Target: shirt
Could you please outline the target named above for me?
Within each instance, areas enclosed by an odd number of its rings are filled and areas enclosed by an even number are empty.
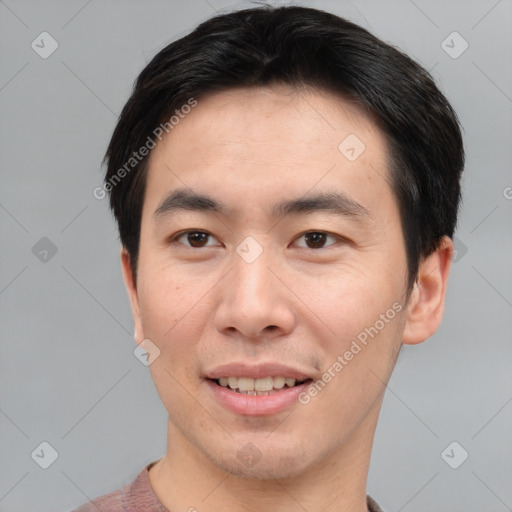
[[[98,510],[105,512],[169,512],[159,501],[152,489],[149,481],[148,470],[158,461],[154,461],[145,467],[137,476],[134,481],[128,484],[121,489],[114,492],[95,499],[94,503],[89,502],[72,511],[73,512],[98,512]],[[367,496],[367,504],[369,512],[383,512],[377,503],[369,496]]]

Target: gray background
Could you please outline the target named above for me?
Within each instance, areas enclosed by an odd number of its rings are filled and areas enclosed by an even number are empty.
[[[1,165],[0,222],[2,241],[0,273],[1,354],[0,365],[0,512],[69,510],[92,498],[118,488],[132,480],[144,465],[165,454],[166,416],[147,370],[135,357],[131,316],[120,273],[118,237],[106,202],[95,199],[91,191],[102,181],[100,162],[119,113],[130,92],[133,81],[153,53],[216,12],[252,5],[227,0],[153,1],[44,1],[0,0],[0,161]],[[458,254],[451,273],[444,324],[433,338],[417,347],[404,347],[389,385],[375,441],[367,489],[387,511],[429,511],[499,512],[512,509],[512,359],[511,354],[512,262],[512,65],[512,0],[450,1],[405,0],[387,1],[368,0],[334,1],[301,2],[350,18],[410,54],[431,72],[459,114],[465,133],[467,163],[464,180],[464,202],[457,234]],[[48,31],[60,46],[45,60],[30,47],[42,31]],[[450,57],[441,43],[456,30],[470,46],[457,58]],[[46,440],[59,454],[48,470],[37,464],[50,455],[30,456]],[[440,455],[453,440],[461,445],[451,452],[451,462],[460,460],[463,447],[470,456],[455,470]],[[462,48],[463,41],[447,39],[453,53]]]

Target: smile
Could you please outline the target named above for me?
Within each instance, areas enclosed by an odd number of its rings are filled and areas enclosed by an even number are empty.
[[[257,379],[246,377],[222,377],[215,380],[218,385],[229,389],[237,393],[254,396],[264,396],[278,392],[284,388],[290,388],[304,383],[293,378],[286,378],[282,376],[270,377],[257,378]]]
[[[205,379],[214,402],[237,415],[248,416],[268,416],[283,412],[297,404],[299,395],[306,389],[313,380],[299,381],[292,378],[285,378],[283,384],[283,377],[253,378],[243,377],[222,377],[218,379]],[[257,390],[256,387],[269,387],[272,383],[272,389]]]

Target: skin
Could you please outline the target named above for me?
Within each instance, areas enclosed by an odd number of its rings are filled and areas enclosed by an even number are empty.
[[[122,250],[122,266],[133,312],[136,342],[149,339],[162,351],[149,370],[169,417],[167,453],[149,472],[150,486],[168,510],[229,511],[293,510],[366,512],[366,483],[372,443],[385,389],[402,343],[421,343],[435,332],[441,321],[453,247],[450,238],[443,239],[437,251],[422,260],[414,289],[406,305],[406,256],[397,203],[389,184],[386,140],[374,123],[354,105],[327,92],[275,86],[267,88],[237,89],[206,96],[151,153],[143,208],[137,283],[133,282],[129,254]],[[347,350],[360,332],[372,325],[397,302],[403,309],[306,405],[296,402],[284,412],[254,418],[232,412],[213,400],[203,376],[206,370],[231,361],[278,361],[305,371],[316,381]],[[276,218],[271,215],[270,206],[280,201],[326,191],[343,192],[370,212],[364,220],[328,212],[313,212]],[[216,212],[180,211],[157,219],[153,214],[165,197],[180,187],[224,201],[232,210],[227,217]],[[367,147],[355,161],[349,161],[337,148],[348,134],[355,134]],[[249,264],[235,250],[248,235],[256,239],[264,252]],[[236,455],[250,441],[262,456],[257,463],[249,467]],[[210,233],[201,247],[193,247],[187,235],[171,239],[185,229]],[[308,248],[305,231],[327,232],[323,246]]]

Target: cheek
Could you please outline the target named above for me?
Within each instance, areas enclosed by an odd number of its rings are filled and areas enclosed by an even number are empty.
[[[317,313],[316,322],[320,320],[325,324],[326,329],[339,336],[345,337],[349,334],[354,334],[358,328],[362,328],[373,322],[393,304],[399,297],[395,284],[382,278],[379,273],[369,267],[373,266],[369,263],[364,265],[342,265],[330,269],[326,272],[313,276],[293,276],[294,292],[311,311]]]
[[[337,280],[331,279],[317,281],[317,286],[308,288],[306,282],[299,283],[303,294],[308,291],[306,303],[318,315],[311,317],[318,328],[314,336],[324,353],[324,364],[326,369],[331,368],[331,373],[342,375],[332,389],[336,388],[344,382],[358,382],[358,395],[370,386],[375,393],[379,384],[375,376],[369,373],[369,368],[382,377],[390,373],[400,344],[403,319],[405,308],[401,301],[400,287],[398,281],[390,281],[390,277],[384,279],[374,272],[363,272],[359,269],[350,271],[345,269]],[[333,368],[336,361],[340,364]],[[342,361],[338,360],[341,355]]]
[[[160,356],[150,367],[164,365],[172,374],[191,375],[196,369],[196,345],[201,336],[208,318],[208,287],[206,282],[188,283],[172,277],[179,274],[163,271],[154,271],[146,275],[145,281],[139,290],[139,297],[141,312],[141,318],[144,336],[156,344],[160,351]]]
[[[357,418],[362,410],[367,410],[375,400],[381,396],[385,388],[384,383],[388,381],[396,360],[397,352],[400,346],[401,332],[403,325],[403,313],[397,311],[401,306],[396,302],[370,312],[361,313],[338,324],[339,330],[327,348],[327,356],[320,381],[328,382],[324,401],[319,402],[325,409],[326,416],[332,415],[331,407],[337,408],[337,417],[341,427],[351,417]],[[318,388],[323,387],[320,382]]]
[[[189,393],[197,387],[197,376],[199,366],[197,344],[204,329],[203,319],[206,319],[205,302],[199,300],[203,294],[198,292],[197,295],[183,292],[182,285],[171,281],[162,280],[157,276],[153,276],[151,287],[147,287],[144,295],[141,299],[141,313],[144,332],[145,337],[150,339],[160,349],[160,354],[150,366],[151,375],[158,393],[167,410],[172,411],[181,410],[184,404],[191,399]]]
[[[157,261],[146,261],[140,268],[145,270],[138,281],[138,293],[142,319],[146,326],[156,337],[161,338],[168,331],[193,312],[196,304],[200,305],[200,300],[205,294],[207,290],[207,283],[197,279],[190,279],[183,277],[183,269],[172,267],[168,265],[163,265]]]

